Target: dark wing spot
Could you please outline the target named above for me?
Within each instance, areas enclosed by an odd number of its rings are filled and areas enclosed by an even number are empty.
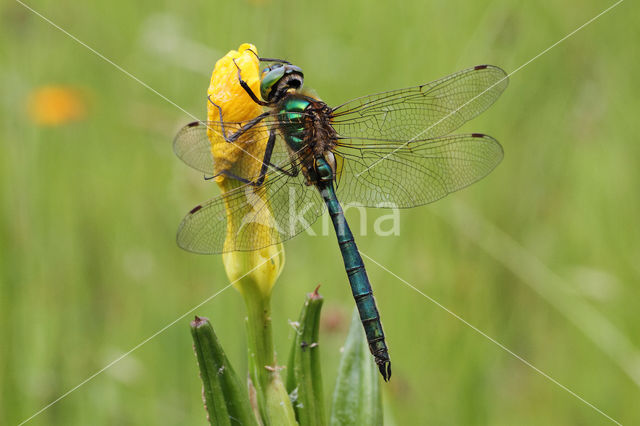
[[[477,138],[483,138],[485,135],[481,133],[472,133],[471,136]]]
[[[487,65],[479,65],[474,67],[474,70],[480,70],[485,69],[489,66]]]
[[[202,205],[199,205],[195,207],[189,212],[189,214],[193,214],[200,210],[202,207]]]
[[[195,121],[193,122],[192,122],[188,124],[187,123],[187,127],[195,127],[199,125],[200,123],[199,121]]]

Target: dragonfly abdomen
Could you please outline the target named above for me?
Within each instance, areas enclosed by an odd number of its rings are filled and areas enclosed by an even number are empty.
[[[391,364],[379,314],[363,261],[360,255],[352,233],[347,223],[342,209],[336,196],[332,181],[319,183],[318,187],[326,204],[333,223],[353,295],[366,336],[370,350],[384,379],[388,381],[391,375]]]

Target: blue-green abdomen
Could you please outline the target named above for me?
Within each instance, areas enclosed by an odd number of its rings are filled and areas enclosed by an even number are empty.
[[[318,170],[321,180],[317,185],[326,204],[335,229],[342,256],[354,299],[364,328],[370,351],[373,355],[380,371],[385,381],[389,380],[391,373],[391,364],[380,319],[364,264],[335,193],[332,180],[321,179],[325,175],[321,172],[329,166],[321,159],[317,161],[323,168]]]

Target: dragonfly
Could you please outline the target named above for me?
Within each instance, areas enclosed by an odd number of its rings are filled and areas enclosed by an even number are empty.
[[[310,226],[327,210],[332,221],[348,279],[371,353],[384,380],[391,378],[391,362],[379,313],[364,263],[343,212],[341,202],[367,207],[406,208],[428,204],[479,180],[491,172],[503,159],[503,149],[497,140],[483,133],[452,134],[455,130],[490,107],[507,87],[509,77],[501,68],[490,65],[478,65],[425,84],[368,95],[331,107],[305,88],[302,69],[286,60],[258,58],[265,66],[261,74],[260,94],[255,93],[243,79],[238,67],[238,81],[253,101],[263,107],[263,113],[246,122],[225,122],[219,106],[219,121],[195,121],[183,127],[174,139],[174,151],[186,164],[210,176],[223,176],[239,181],[238,187],[193,208],[179,225],[177,244],[188,251],[210,254],[236,250],[251,251],[290,239]],[[206,130],[215,132],[231,144],[244,137],[264,148],[259,157],[260,167],[247,168],[238,163],[216,170]],[[227,227],[231,219],[243,223],[264,220],[264,209],[269,209],[269,225],[264,232],[239,233],[229,241]]]

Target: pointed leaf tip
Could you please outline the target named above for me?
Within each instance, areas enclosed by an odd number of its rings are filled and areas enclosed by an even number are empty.
[[[255,426],[257,422],[250,405],[248,394],[241,381],[235,373],[218,340],[208,319],[196,316],[191,323],[191,329],[202,385],[202,392],[208,419],[211,424],[220,425],[241,424]]]
[[[324,407],[324,396],[322,383],[318,344],[320,316],[323,299],[318,293],[318,286],[312,293],[308,293],[297,324],[288,362],[287,381],[287,389],[291,397],[297,420],[300,425],[319,426],[324,426],[326,422]]]

